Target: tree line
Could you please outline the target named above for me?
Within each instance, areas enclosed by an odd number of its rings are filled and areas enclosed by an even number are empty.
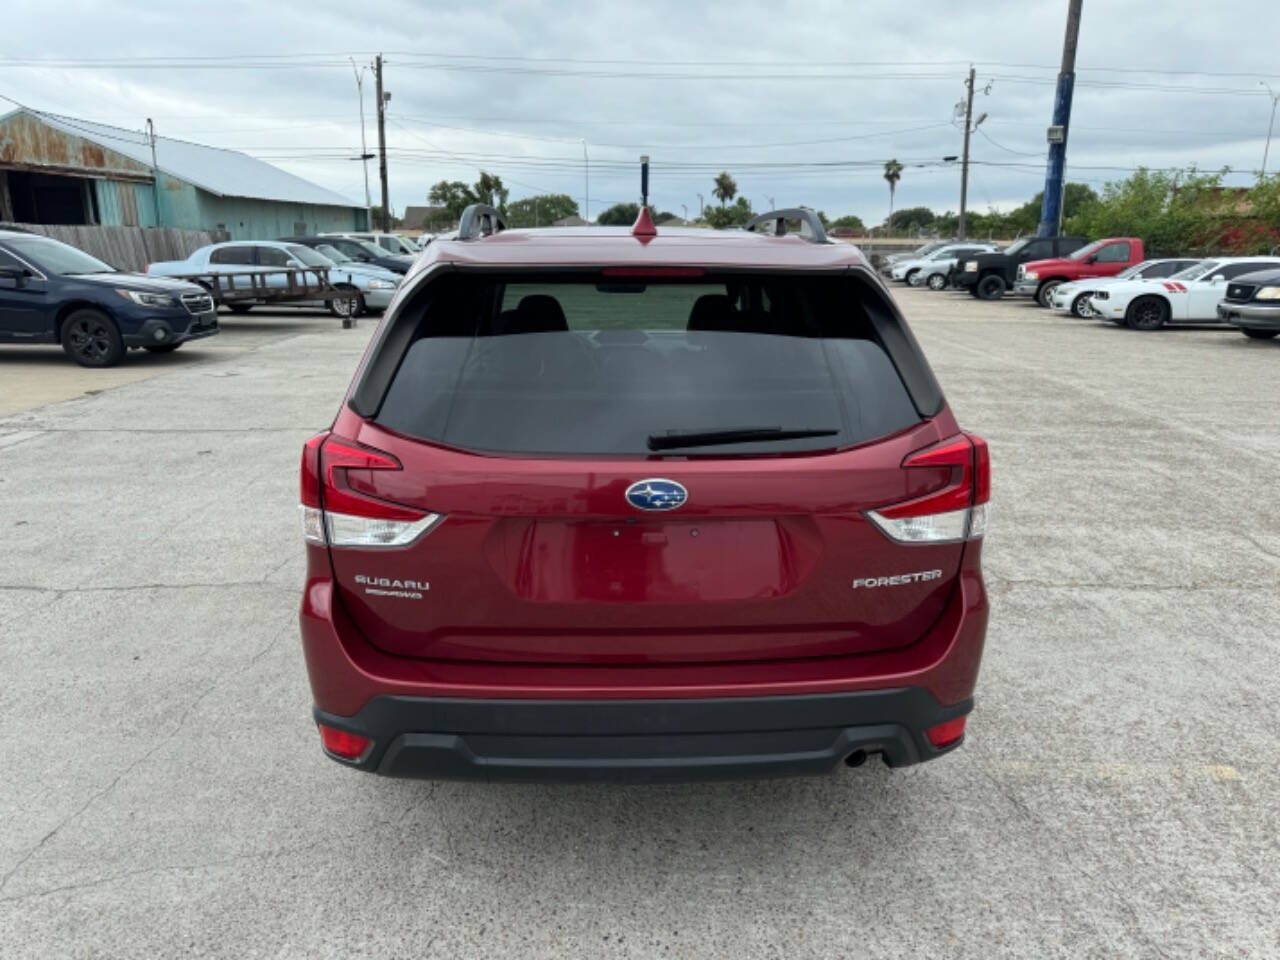
[[[1224,182],[1230,169],[1207,173],[1192,167],[1179,170],[1139,169],[1126,178],[1109,182],[1099,192],[1084,183],[1067,183],[1063,197],[1064,233],[1088,237],[1141,236],[1151,252],[1161,254],[1215,252],[1244,254],[1265,253],[1280,247],[1280,174],[1260,178],[1250,187],[1227,187]],[[581,216],[577,201],[567,194],[541,194],[509,201],[509,191],[499,176],[482,170],[474,184],[441,180],[430,189],[428,202],[443,208],[455,223],[467,205],[479,202],[497,207],[511,227],[547,226],[565,218]],[[890,190],[890,213],[881,224],[869,229],[855,213],[829,219],[823,210],[814,211],[828,231],[844,228],[857,235],[912,235],[950,237],[958,232],[958,214],[950,210],[939,213],[923,205],[893,210],[894,196],[903,171],[902,164],[889,160],[883,173]],[[969,236],[1007,239],[1036,233],[1039,223],[1043,193],[1010,210],[967,211],[966,224]],[[725,170],[713,177],[710,195],[715,202],[707,204],[692,222],[717,229],[743,225],[756,214],[750,201],[741,194],[733,176]],[[631,225],[640,211],[637,203],[617,203],[602,211],[594,221],[601,225]],[[650,206],[655,224],[677,219],[675,214]]]

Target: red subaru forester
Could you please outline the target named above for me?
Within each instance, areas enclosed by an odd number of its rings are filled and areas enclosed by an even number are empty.
[[[918,346],[883,284],[856,247],[827,241],[809,210],[776,211],[741,231],[654,228],[643,211],[634,228],[505,230],[496,211],[478,206],[465,213],[456,239],[433,241],[407,278],[376,332],[332,427],[304,445],[300,498],[308,561],[300,627],[322,746],[331,758],[354,768],[399,777],[584,780],[650,780],[818,773],[877,754],[894,767],[935,758],[962,742],[983,647],[988,608],[980,562],[990,485],[986,443],[959,428]]]

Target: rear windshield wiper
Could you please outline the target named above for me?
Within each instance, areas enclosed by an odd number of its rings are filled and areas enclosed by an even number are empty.
[[[752,442],[765,442],[839,435],[839,429],[824,428],[743,427],[736,428],[709,430],[674,430],[661,434],[650,435],[647,440],[648,449],[655,451],[709,445],[721,445]]]

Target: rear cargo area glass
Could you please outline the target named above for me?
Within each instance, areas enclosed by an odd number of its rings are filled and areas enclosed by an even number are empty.
[[[437,279],[375,418],[383,426],[414,438],[472,451],[532,455],[652,455],[650,438],[675,434],[775,428],[822,433],[818,436],[681,447],[667,454],[716,456],[834,449],[889,435],[919,422],[920,417],[890,357],[876,335],[863,301],[866,288],[843,277],[766,276],[756,277],[639,278],[455,275]]]

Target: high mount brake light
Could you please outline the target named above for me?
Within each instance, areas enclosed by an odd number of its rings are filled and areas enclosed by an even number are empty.
[[[983,537],[987,525],[990,495],[990,460],[986,441],[972,434],[961,434],[907,456],[902,465],[904,469],[950,469],[950,481],[940,489],[918,498],[867,512],[868,517],[891,539],[904,543],[937,543],[956,542]]]
[[[308,542],[336,547],[398,547],[410,544],[442,519],[440,515],[394,504],[355,492],[347,482],[347,470],[401,470],[401,464],[391,455],[334,438],[327,431],[312,438],[304,446],[302,456],[300,502],[304,537]]]
[[[607,267],[600,270],[603,276],[613,278],[635,278],[639,279],[660,278],[697,278],[705,275],[705,269],[698,267],[680,267]]]

